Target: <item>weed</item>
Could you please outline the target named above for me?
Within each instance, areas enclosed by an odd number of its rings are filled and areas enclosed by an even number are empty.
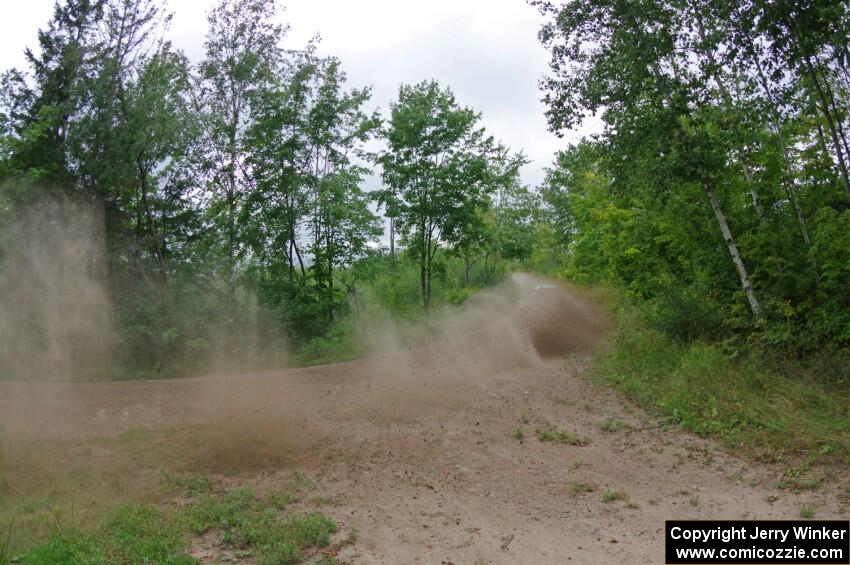
[[[525,436],[522,428],[517,428],[513,431],[512,436],[513,438],[519,441],[523,440]]]
[[[168,473],[164,473],[162,477],[162,481],[169,490],[180,490],[186,497],[194,497],[208,493],[212,490],[213,486],[212,481],[206,476],[197,474],[179,475],[172,475]]]
[[[694,496],[689,498],[689,505],[692,507],[698,507],[699,505],[699,498]]]
[[[183,517],[192,533],[199,535],[214,527],[222,527],[226,530],[231,526],[239,522],[239,516],[252,506],[254,501],[252,490],[245,488],[240,488],[221,495],[205,495],[187,509]]]
[[[614,490],[606,487],[602,494],[601,500],[606,503],[609,503],[621,500],[625,500],[626,498],[625,494],[619,491]]]
[[[351,545],[355,544],[359,536],[359,532],[357,528],[350,528],[345,538],[342,543],[342,545]]]
[[[49,541],[33,549],[26,554],[23,561],[28,565],[50,565],[58,563],[88,563],[97,564],[106,563],[106,556],[88,539],[75,533],[67,532],[60,532],[51,537]]]
[[[588,493],[593,491],[595,489],[590,485],[579,482],[572,482],[567,486],[572,494],[577,495]]]
[[[330,535],[337,531],[337,527],[335,523],[326,517],[318,513],[310,513],[291,520],[287,526],[291,532],[293,540],[304,546],[326,547],[330,541]]]
[[[520,422],[523,424],[528,424],[530,421],[529,417],[525,414],[522,414],[520,418]]]
[[[279,510],[283,510],[288,506],[297,502],[298,502],[299,498],[287,491],[283,490],[273,490],[266,494],[264,501],[266,506]]]
[[[312,505],[317,506],[326,506],[333,505],[337,502],[335,500],[332,496],[320,495],[311,498],[310,501]]]
[[[814,519],[816,513],[813,508],[808,506],[803,506],[800,511],[800,518],[805,519]]]
[[[611,418],[606,418],[600,425],[600,429],[605,432],[614,433],[620,430],[623,424]]]
[[[301,515],[281,516],[279,510],[294,499],[283,491],[274,491],[262,498],[255,497],[250,489],[239,488],[232,491],[202,494],[184,508],[161,509],[150,505],[125,506],[115,510],[98,530],[90,533],[80,533],[75,529],[63,526],[57,514],[55,534],[46,542],[32,548],[22,556],[23,563],[38,565],[53,563],[159,563],[171,565],[196,563],[184,550],[186,534],[200,535],[213,527],[220,531],[222,546],[244,557],[252,557],[264,565],[285,565],[301,563],[301,548],[320,548],[329,545],[331,535],[337,531],[337,526],[332,520],[316,512]],[[355,543],[355,531],[346,538],[346,543]]]
[[[294,470],[289,481],[289,485],[293,491],[307,491],[314,490],[316,487],[315,483],[308,477],[299,470]]]
[[[78,532],[72,527],[64,527],[57,523],[57,529],[48,541],[32,549],[23,556],[23,562],[32,565],[59,563],[166,563],[172,565],[189,565],[195,560],[183,551],[184,537],[164,512],[152,506],[142,505],[121,507],[115,510],[99,531],[89,534]]]
[[[6,533],[0,532],[0,555],[0,565],[5,565],[10,562],[11,558],[10,552],[11,542],[11,538],[13,530],[13,524],[10,524],[7,528]]]
[[[549,442],[554,441],[563,444],[577,446],[585,446],[590,443],[585,439],[554,427],[553,425],[547,423],[535,430],[538,439],[542,442]]]
[[[183,538],[177,529],[173,527],[170,517],[157,508],[147,505],[120,507],[106,523],[103,529],[100,545],[111,560],[128,563],[190,563],[194,561],[183,550]]]
[[[821,485],[821,480],[816,479],[785,478],[775,484],[776,489],[789,490],[796,492],[817,490]]]
[[[276,540],[265,544],[262,548],[262,555],[259,561],[263,565],[289,565],[301,562],[301,555],[299,549],[289,541]]]

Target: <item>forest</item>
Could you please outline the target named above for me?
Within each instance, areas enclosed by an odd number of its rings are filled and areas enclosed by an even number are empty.
[[[484,131],[479,113],[456,100],[450,86],[430,80],[400,86],[396,101],[381,112],[368,113],[370,87],[348,87],[343,60],[317,56],[318,38],[295,50],[281,47],[289,27],[273,23],[282,7],[271,0],[223,0],[209,13],[204,60],[191,62],[168,41],[171,14],[161,0],[71,0],[58,3],[24,69],[8,69],[2,76],[0,199],[7,320],[1,355],[19,373],[45,370],[28,362],[31,342],[64,335],[57,363],[71,379],[194,375],[228,359],[238,366],[310,363],[356,355],[358,330],[384,316],[417,320],[435,304],[458,303],[512,269],[553,274],[578,283],[610,287],[639,309],[645,323],[676,343],[715,342],[732,351],[756,352],[780,366],[816,357],[845,369],[850,335],[850,196],[848,8],[844,2],[608,1],[531,4],[547,18],[538,38],[551,53],[550,73],[539,82],[551,131],[565,133],[592,114],[603,118],[604,131],[556,154],[541,186],[523,186],[518,171],[528,160]],[[68,252],[48,276],[73,282],[38,287],[69,312],[80,299],[67,284],[95,282],[103,288],[101,321],[112,335],[108,347],[87,345],[78,324],[57,325],[48,309],[13,307],[33,303],[33,280],[43,279],[45,251],[84,233],[90,244]],[[379,178],[380,189],[365,190],[367,178]],[[107,357],[103,371],[92,360]]]

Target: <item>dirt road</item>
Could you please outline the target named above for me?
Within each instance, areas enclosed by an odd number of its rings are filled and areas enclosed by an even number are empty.
[[[521,274],[509,286],[476,298],[464,310],[441,316],[443,339],[426,348],[397,350],[391,328],[376,340],[383,350],[366,360],[283,372],[175,381],[99,384],[1,385],[0,406],[3,428],[39,441],[68,441],[138,429],[166,431],[161,441],[188,468],[268,485],[284,481],[295,467],[312,477],[332,503],[323,510],[346,527],[357,527],[361,537],[339,557],[357,563],[662,564],[663,520],[675,518],[797,518],[803,505],[817,509],[818,518],[849,516],[830,489],[796,494],[775,489],[776,470],[754,467],[713,444],[661,425],[606,390],[590,385],[585,375],[590,347],[608,331],[605,317],[592,305],[573,293]]]

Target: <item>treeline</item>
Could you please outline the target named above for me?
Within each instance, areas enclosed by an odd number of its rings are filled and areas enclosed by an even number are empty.
[[[20,290],[74,296],[62,286],[16,282],[14,275],[99,281],[105,289],[111,322],[119,375],[181,375],[218,365],[246,368],[246,356],[266,366],[283,364],[280,351],[295,351],[299,362],[336,358],[357,349],[350,337],[362,332],[362,321],[388,313],[412,319],[436,304],[459,301],[515,266],[566,275],[579,281],[614,283],[643,305],[650,324],[674,340],[732,342],[790,359],[850,345],[850,106],[850,11],[845,1],[767,2],[601,0],[534,3],[548,19],[539,36],[552,53],[551,72],[542,84],[551,129],[559,133],[578,125],[590,113],[601,113],[605,131],[558,154],[542,186],[532,191],[517,180],[524,159],[484,132],[477,112],[458,103],[450,89],[431,81],[403,86],[384,115],[370,109],[370,89],[349,87],[339,59],[318,56],[316,40],[300,49],[284,49],[287,26],[278,25],[275,0],[222,0],[209,14],[204,59],[194,63],[167,41],[170,14],[162,0],[62,0],[27,58],[27,69],[6,71],[0,80],[0,262],[0,289],[23,310]],[[46,256],[33,235],[70,223],[74,225],[45,240],[55,248],[63,233],[94,233],[98,239],[61,256],[84,266],[39,268]],[[6,316],[7,333],[43,346],[59,333],[66,348],[85,340],[70,322],[49,333],[32,316],[21,324]],[[382,186],[367,191],[367,181],[379,175]],[[78,354],[79,372],[85,377],[86,355]]]
[[[532,194],[518,184],[518,169],[525,161],[483,132],[478,113],[459,104],[450,90],[431,81],[402,87],[386,118],[369,110],[370,88],[349,88],[340,60],[317,55],[317,40],[298,50],[282,47],[288,28],[276,23],[279,12],[275,0],[222,0],[209,12],[204,59],[193,63],[167,40],[171,15],[162,0],[59,0],[49,23],[38,33],[38,49],[26,51],[27,69],[6,71],[0,80],[0,227],[41,221],[35,229],[7,229],[0,250],[9,281],[17,275],[62,277],[62,269],[26,268],[22,263],[45,259],[10,234],[52,230],[72,217],[97,218],[92,231],[103,244],[85,246],[88,252],[63,255],[84,264],[85,277],[103,284],[110,302],[118,375],[173,375],[208,369],[210,364],[245,369],[248,356],[266,365],[281,364],[280,351],[313,349],[326,354],[327,339],[338,338],[363,311],[367,298],[375,306],[411,317],[411,304],[427,310],[433,300],[462,300],[465,287],[487,284],[498,276],[500,259],[520,255],[506,229],[533,230],[526,218],[516,217],[511,203]],[[24,314],[12,333],[48,349],[45,321]],[[73,348],[88,337],[64,325],[61,346]],[[84,379],[92,370],[84,356],[71,355],[77,366],[69,372]],[[66,306],[81,289],[31,283],[31,289],[60,288]],[[384,180],[381,190],[366,192],[363,182],[376,170]],[[385,221],[387,217],[389,248],[381,244]],[[26,294],[27,281],[17,281],[17,296]]]
[[[645,304],[654,327],[681,341],[735,339],[744,344],[789,358],[850,346],[850,150],[847,133],[850,126],[850,7],[845,1],[825,0],[686,0],[666,2],[643,0],[533,2],[548,19],[539,36],[552,53],[550,74],[542,83],[551,129],[557,133],[574,127],[592,113],[602,115],[604,133],[559,154],[542,191],[553,216],[555,231],[569,249],[568,273],[584,281],[612,281]]]

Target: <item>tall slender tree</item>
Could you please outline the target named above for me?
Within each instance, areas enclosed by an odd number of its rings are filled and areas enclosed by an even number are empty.
[[[391,105],[391,116],[385,132],[388,148],[380,159],[385,184],[389,187],[383,198],[398,214],[398,228],[404,233],[420,263],[420,289],[424,310],[430,309],[434,258],[441,244],[462,241],[465,234],[481,221],[479,210],[487,206],[490,197],[500,185],[513,181],[524,158],[520,155],[512,156],[476,125],[481,116],[469,108],[459,106],[451,90],[432,81],[400,87],[398,100]]]
[[[224,232],[223,244],[226,256],[225,274],[228,288],[228,299],[232,311],[236,278],[236,264],[240,249],[238,233],[238,216],[241,200],[251,185],[251,177],[245,162],[245,133],[249,126],[252,100],[271,80],[278,67],[281,53],[280,42],[289,28],[276,22],[278,11],[275,0],[221,0],[208,14],[209,28],[205,44],[206,56],[200,67],[208,156],[206,167],[210,190],[216,203],[212,208],[214,219]]]

